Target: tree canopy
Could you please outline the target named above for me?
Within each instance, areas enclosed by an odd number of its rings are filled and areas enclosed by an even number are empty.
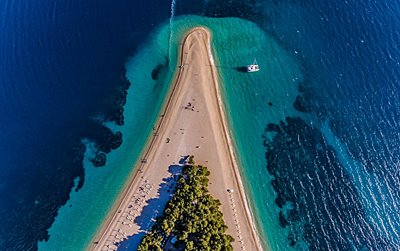
[[[151,251],[166,250],[166,246],[171,250],[195,250],[204,251],[208,250],[217,251],[228,251],[233,250],[231,243],[235,240],[231,236],[226,234],[227,227],[224,223],[222,213],[219,209],[220,201],[215,199],[209,194],[208,185],[210,172],[207,167],[195,164],[193,160],[193,156],[190,156],[188,164],[183,167],[182,173],[178,179],[176,189],[173,197],[167,204],[161,217],[157,218],[155,223],[150,231],[144,236],[138,249],[140,251]]]

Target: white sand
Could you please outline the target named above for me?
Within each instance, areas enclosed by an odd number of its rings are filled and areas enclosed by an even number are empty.
[[[174,185],[173,177],[180,169],[178,163],[182,156],[194,155],[196,163],[207,166],[211,172],[210,181],[210,193],[222,203],[221,209],[224,215],[224,220],[228,228],[228,233],[236,239],[233,244],[234,250],[262,250],[258,235],[245,196],[227,125],[219,90],[217,73],[213,60],[210,45],[211,34],[206,28],[198,27],[189,31],[185,37],[180,52],[180,61],[181,67],[177,67],[177,73],[160,117],[143,154],[144,161],[137,164],[135,170],[106,220],[93,240],[89,250],[114,250],[113,242],[117,243],[130,235],[138,245],[141,238],[154,222],[153,218],[161,213],[166,203],[172,197],[169,191]],[[227,192],[231,188],[233,192]]]

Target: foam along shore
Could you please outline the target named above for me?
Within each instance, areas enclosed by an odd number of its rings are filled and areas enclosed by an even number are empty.
[[[130,245],[138,245],[145,231],[149,230],[156,216],[161,214],[164,206],[171,196],[169,192],[174,184],[174,176],[179,170],[179,160],[184,156],[192,154],[196,157],[197,163],[209,166],[211,174],[210,179],[210,193],[222,203],[221,209],[224,216],[224,220],[228,227],[227,233],[235,238],[233,245],[234,250],[262,250],[261,244],[245,195],[230,136],[219,89],[217,73],[211,51],[211,35],[207,28],[199,27],[190,30],[185,36],[181,47],[177,71],[159,118],[140,161],[135,168],[135,172],[129,180],[103,224],[89,246],[89,250],[114,250],[118,244],[129,238]]]

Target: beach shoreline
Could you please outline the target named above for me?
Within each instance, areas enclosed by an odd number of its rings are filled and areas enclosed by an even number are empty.
[[[223,125],[226,139],[228,144],[227,143],[232,160],[233,169],[235,174],[236,181],[239,187],[240,195],[242,198],[242,202],[247,214],[248,220],[252,227],[254,240],[257,244],[258,250],[263,250],[262,242],[261,242],[259,233],[257,229],[257,225],[255,219],[254,214],[251,209],[250,205],[250,201],[245,191],[243,180],[240,172],[238,159],[237,154],[237,150],[234,143],[232,139],[232,134],[230,131],[226,109],[223,100],[223,96],[221,93],[221,88],[219,84],[222,78],[219,75],[217,70],[216,70],[214,58],[211,45],[212,34],[208,29],[207,31],[209,34],[208,45],[209,59],[211,63],[214,77],[215,89],[216,94],[218,99],[218,103],[220,111],[220,115]]]
[[[118,209],[136,180],[140,173],[140,169],[145,165],[142,161],[149,153],[152,144],[154,144],[155,138],[153,129],[152,135],[149,135],[148,139],[144,145],[143,150],[140,154],[133,167],[128,179],[121,192],[116,199],[103,222],[91,240],[86,247],[85,250],[96,250],[98,244],[94,245],[98,240],[104,237],[106,230],[110,225],[112,221],[116,216]],[[162,116],[166,111],[168,107],[168,102],[164,101],[162,106],[157,117],[158,117],[155,123],[157,127],[156,134],[160,127],[163,120],[164,116]],[[177,85],[177,78],[179,74],[177,71],[173,76],[172,81],[173,85],[169,89],[166,96],[170,102],[173,93]],[[179,48],[178,53],[179,62],[177,62],[177,66],[181,60],[182,54]],[[183,36],[186,37],[186,34]]]
[[[122,191],[118,197],[103,223],[89,245],[88,250],[104,250],[103,247],[114,244],[105,244],[111,239],[107,238],[112,235],[120,218],[130,201],[127,201],[145,178],[156,185],[160,185],[163,180],[168,177],[168,172],[160,173],[145,167],[154,162],[158,163],[163,161],[171,165],[178,161],[177,157],[182,155],[182,153],[194,155],[197,162],[211,167],[210,188],[210,193],[221,201],[224,220],[228,227],[228,231],[236,240],[235,229],[240,239],[233,243],[235,249],[239,249],[245,243],[248,250],[263,250],[261,244],[253,215],[246,196],[231,137],[219,85],[220,78],[216,69],[211,49],[211,34],[209,30],[203,27],[196,27],[186,33],[179,49],[177,70],[173,78],[173,83],[165,100],[152,134],[147,141],[142,154]],[[194,96],[199,95],[198,99],[205,102],[199,102],[199,110],[208,112],[201,114],[191,113],[184,122],[191,123],[197,118],[201,121],[207,121],[211,123],[200,125],[199,130],[203,130],[205,135],[200,138],[207,138],[203,145],[190,145],[194,141],[199,140],[200,136],[198,132],[183,136],[187,132],[181,132],[181,136],[171,137],[173,131],[176,136],[177,126],[185,127],[178,123],[182,114],[188,114],[182,106],[182,102],[186,102],[188,95]],[[165,136],[170,136],[172,141],[171,147],[176,144],[175,156],[168,158],[161,154],[172,149],[165,146]],[[200,82],[194,87],[203,90],[213,87],[213,91],[196,94],[187,82]],[[207,149],[208,144],[216,144],[218,156],[210,158],[213,149]],[[190,64],[201,66],[200,74],[192,69]],[[149,192],[150,198],[157,197],[157,193]],[[205,83],[204,79],[213,83],[210,87]],[[186,67],[185,62],[189,59],[194,59]],[[234,191],[233,195],[226,192],[227,188]],[[204,68],[204,56],[209,62]],[[189,129],[197,125],[189,124]],[[218,166],[210,163],[225,164]],[[191,46],[199,48],[197,52]],[[237,200],[239,202],[238,206],[233,202]],[[133,232],[140,232],[140,227]],[[199,146],[205,146],[205,150]],[[125,218],[131,218],[127,214]],[[121,228],[117,227],[119,233]]]

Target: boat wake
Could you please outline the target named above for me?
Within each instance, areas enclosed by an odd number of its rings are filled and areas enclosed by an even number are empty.
[[[171,12],[169,22],[169,33],[168,50],[168,55],[169,63],[171,60],[171,47],[173,35],[173,23],[175,18],[176,6],[176,0],[172,0],[171,2],[171,6],[170,11]]]

